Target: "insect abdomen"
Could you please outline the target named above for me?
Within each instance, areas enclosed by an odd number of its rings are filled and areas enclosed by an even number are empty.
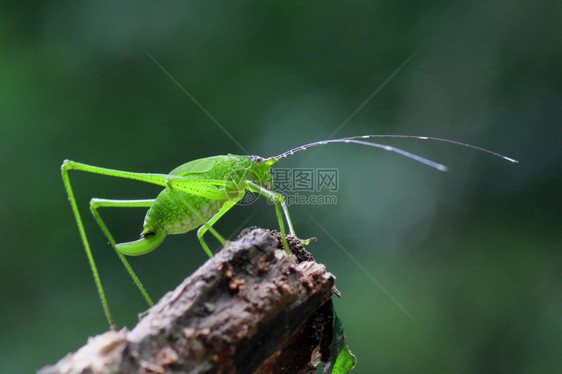
[[[169,189],[164,189],[157,197],[147,213],[144,222],[145,233],[163,231],[167,234],[181,234],[192,230],[202,225],[201,220],[206,221],[216,214],[225,201],[221,200],[213,200],[181,192],[171,193]],[[193,210],[188,208],[187,203]],[[192,212],[197,212],[198,216]]]

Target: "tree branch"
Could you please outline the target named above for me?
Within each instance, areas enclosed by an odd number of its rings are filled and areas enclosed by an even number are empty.
[[[334,291],[334,276],[326,271],[324,266],[317,263],[295,238],[288,237],[293,256],[289,256],[283,249],[279,233],[261,229],[244,231],[237,241],[231,243],[231,248],[222,250],[181,283],[175,290],[166,294],[142,319],[132,330],[110,331],[90,339],[81,349],[63,358],[55,365],[42,369],[39,374],[72,373],[286,373],[316,373],[315,364],[328,359],[331,340],[333,317],[331,296]]]

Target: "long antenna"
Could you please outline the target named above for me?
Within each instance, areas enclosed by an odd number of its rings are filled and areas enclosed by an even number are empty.
[[[358,136],[325,140],[311,143],[300,146],[287,151],[279,155],[266,158],[264,162],[271,165],[282,159],[290,156],[302,151],[312,148],[332,143],[342,143],[357,144],[382,149],[391,152],[396,153],[441,171],[448,171],[446,166],[398,148],[392,146],[364,141],[364,139],[379,138],[402,138],[424,140],[428,140],[453,144],[473,149],[496,156],[513,163],[519,163],[514,159],[498,153],[473,145],[456,141],[440,138],[423,136],[403,135],[364,135]]]

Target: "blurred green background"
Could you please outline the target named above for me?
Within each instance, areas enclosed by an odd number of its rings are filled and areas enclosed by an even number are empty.
[[[561,211],[562,111],[562,3],[513,0],[489,2],[260,2],[74,2],[2,2],[0,12],[1,240],[0,282],[3,295],[0,320],[0,373],[32,372],[84,344],[87,338],[108,329],[60,177],[60,165],[64,158],[129,171],[166,172],[187,161],[216,154],[244,153],[148,56],[153,56],[249,152],[267,157],[313,140],[373,133],[426,135],[453,139],[486,147],[521,160],[517,166],[489,155],[450,145],[409,140],[384,141],[448,165],[451,171],[442,173],[396,155],[360,146],[332,145],[279,162],[278,167],[338,168],[340,185],[335,206],[295,205],[290,208],[298,234],[320,238],[309,250],[337,276],[337,286],[344,296],[334,303],[346,329],[348,343],[359,359],[354,373],[556,373],[562,368],[560,215]],[[119,326],[132,326],[146,305],[88,212],[89,198],[151,198],[159,188],[122,180],[74,173],[72,179],[104,284]],[[156,252],[130,260],[150,293],[158,299],[206,260],[194,233],[168,238]],[[254,204],[233,209],[216,228],[233,239],[242,225],[277,228],[274,209],[261,199]],[[133,209],[102,211],[119,242],[138,238],[144,211]],[[411,319],[346,256],[310,217],[331,233],[412,315]]]

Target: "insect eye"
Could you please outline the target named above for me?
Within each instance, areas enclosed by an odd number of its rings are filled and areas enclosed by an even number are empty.
[[[260,163],[260,164],[264,162],[265,159],[263,157],[259,156],[251,156],[251,161],[256,163]]]

